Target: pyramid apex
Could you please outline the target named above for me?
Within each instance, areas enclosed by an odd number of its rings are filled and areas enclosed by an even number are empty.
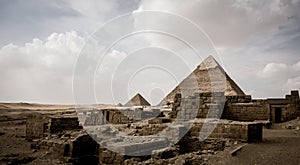
[[[204,59],[202,63],[198,66],[198,69],[203,70],[205,70],[213,68],[220,67],[219,63],[217,62],[215,58],[211,55],[210,55],[205,59]]]
[[[125,105],[126,106],[150,106],[150,103],[139,93],[138,93],[132,97]]]
[[[213,58],[214,59],[213,55],[210,55],[206,58]]]
[[[209,55],[204,61],[206,60],[210,61],[214,61],[217,62],[217,61],[214,57],[213,55]]]

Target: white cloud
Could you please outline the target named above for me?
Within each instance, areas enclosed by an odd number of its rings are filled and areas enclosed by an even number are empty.
[[[300,76],[293,78],[289,78],[285,84],[284,85],[285,89],[290,90],[300,90]]]
[[[262,98],[269,97],[284,97],[284,95],[289,93],[292,90],[300,90],[300,66],[299,68],[300,61],[297,61],[299,62],[293,64],[277,63],[273,62],[266,64],[264,68],[262,70],[258,71],[256,75],[252,75],[255,80],[249,80],[248,83],[256,82],[260,82],[252,85],[255,86],[252,88],[251,93],[252,94],[256,97]]]
[[[290,69],[286,64],[276,63],[270,63],[266,65],[262,72],[262,76],[267,77],[271,77],[278,74],[278,73],[282,73]]]
[[[74,30],[70,32],[62,33],[53,33],[46,40],[35,39],[31,42],[27,43],[23,46],[18,46],[11,44],[5,46],[0,49],[0,67],[1,79],[2,79],[0,87],[0,100],[15,101],[31,101],[33,100],[43,102],[68,102],[72,102],[72,93],[71,89],[72,83],[72,75],[73,67],[80,49],[84,43],[84,39],[78,35]]]
[[[264,68],[262,71],[258,72],[259,74],[259,76],[267,78],[278,78],[289,77],[298,76],[300,73],[300,61],[297,62],[297,63],[290,65],[282,63],[268,63]]]

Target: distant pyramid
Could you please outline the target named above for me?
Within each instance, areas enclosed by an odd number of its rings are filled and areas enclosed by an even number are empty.
[[[137,94],[127,102],[124,106],[150,106],[150,103],[141,96],[141,94],[137,93],[139,94]]]
[[[213,56],[209,56],[188,76],[174,89],[163,99],[159,105],[166,105],[168,101],[169,102],[172,102],[174,98],[177,93],[181,93],[181,90],[184,91],[185,95],[191,95],[194,93],[199,93],[220,92],[224,92],[225,96],[229,96],[246,95],[233,80],[226,74],[224,70],[218,63],[214,58]]]

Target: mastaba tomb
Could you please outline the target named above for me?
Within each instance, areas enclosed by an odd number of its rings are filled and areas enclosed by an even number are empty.
[[[67,158],[68,162],[75,164],[89,163],[94,164],[132,164],[147,160],[153,163],[164,160],[163,163],[168,164],[174,164],[177,156],[192,152],[196,152],[204,149],[215,150],[223,150],[225,145],[224,139],[233,139],[248,142],[258,141],[262,140],[263,134],[262,130],[263,126],[269,127],[273,123],[278,123],[288,121],[297,118],[300,114],[300,105],[299,92],[295,90],[283,98],[252,99],[251,95],[246,95],[241,89],[229,76],[211,55],[201,63],[201,64],[164,98],[158,106],[152,106],[139,94],[136,95],[123,106],[117,106],[109,108],[84,108],[77,114],[81,121],[77,122],[77,118],[65,116],[53,117],[38,115],[27,119],[26,130],[26,138],[33,141],[32,148],[46,148],[60,153]],[[136,153],[143,152],[151,154],[143,157],[138,157],[130,156],[114,152],[98,144],[92,139],[100,139],[96,133],[90,136],[81,129],[81,125],[85,127],[98,129],[106,133],[115,134],[119,132],[126,132],[131,136],[139,136],[142,142],[138,142],[130,144],[121,139],[108,138],[107,143],[111,143],[117,147],[123,146],[119,150],[132,150]],[[170,139],[178,137],[185,128],[184,126],[178,126],[172,127],[173,121],[183,121],[186,123],[191,123],[191,127],[187,130],[181,140],[168,150],[162,151],[153,149],[152,151],[142,145],[151,145],[158,144],[162,146]],[[166,129],[170,129],[172,132],[168,138],[148,141],[142,136],[154,135]],[[205,123],[215,127],[204,142],[199,140],[199,136],[205,132]],[[116,130],[112,130],[106,125],[113,124]],[[59,129],[58,124],[63,126],[64,130]]]

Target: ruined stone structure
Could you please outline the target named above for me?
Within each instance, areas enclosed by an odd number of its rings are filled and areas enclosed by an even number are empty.
[[[27,118],[26,125],[26,139],[29,140],[40,138],[47,136],[54,133],[62,132],[66,130],[78,130],[83,128],[79,125],[78,117],[75,115],[62,115],[52,116],[37,114],[35,114]]]
[[[180,110],[191,111],[197,114],[196,118],[220,118],[241,121],[245,121],[266,120],[275,123],[288,121],[297,118],[300,114],[300,106],[299,91],[291,91],[291,93],[284,98],[252,99],[250,95],[245,95],[243,91],[238,86],[224,71],[212,56],[210,56],[202,62],[197,68],[172,91],[164,98],[160,105],[164,105],[171,101],[173,105],[171,116],[175,117]],[[191,85],[196,79],[196,86],[189,86]],[[226,85],[222,85],[223,82],[226,82]]]
[[[210,127],[215,125],[215,128],[212,129],[212,132],[208,132],[209,134],[208,138],[226,138],[237,139],[248,142],[259,141],[263,140],[262,139],[262,123],[258,122],[242,122],[227,120],[219,120],[205,121],[202,119],[198,120],[200,119],[193,121],[194,122],[192,127],[189,131],[191,139],[192,138],[198,139],[200,137],[206,134]]]
[[[74,164],[98,164],[99,162],[99,149],[100,145],[95,141],[89,135],[85,134],[81,135],[80,135],[72,141],[71,145],[70,155],[68,155],[72,158],[68,160]]]
[[[274,123],[286,122],[297,118],[300,114],[300,106],[299,108],[300,102],[299,95],[298,91],[291,91],[291,95],[286,95],[286,98],[269,99],[253,100],[245,99],[245,97],[227,97],[227,102],[226,106],[224,110],[223,118],[225,118],[233,120],[246,121],[263,120],[267,120]]]
[[[77,116],[73,116],[63,115],[59,116],[33,115],[27,119],[26,126],[26,139],[32,141],[32,148],[38,149],[42,148],[60,153],[65,157],[67,162],[75,164],[82,164],[86,163],[95,164],[132,164],[141,161],[148,161],[148,164],[159,162],[163,164],[176,164],[176,158],[190,152],[199,152],[203,150],[211,150],[216,151],[223,150],[228,139],[232,139],[247,142],[259,141],[262,140],[262,129],[264,124],[283,122],[297,118],[300,114],[300,101],[298,91],[291,91],[291,95],[286,95],[285,98],[259,99],[252,99],[251,96],[245,94],[238,86],[225,72],[211,55],[201,64],[169,94],[163,99],[159,106],[153,108],[139,93],[135,96],[123,107],[87,109],[83,108],[77,113],[82,125],[94,130],[93,134],[89,135],[85,132],[79,124]],[[141,157],[124,155],[105,148],[104,144],[111,144],[120,151],[128,153],[139,154],[144,153],[147,155]],[[119,139],[112,136],[121,132],[127,132],[129,136],[139,137],[134,143],[129,143],[129,139]],[[166,137],[146,138],[142,136],[154,135],[166,130],[169,131]],[[166,150],[159,150],[163,147],[167,146],[177,137],[178,142]],[[101,139],[105,141],[100,145],[93,139]],[[105,133],[111,135],[106,139],[100,136]],[[163,108],[167,104],[171,104],[171,108],[167,110]],[[111,130],[108,123],[113,125],[117,130]],[[200,156],[196,162],[189,162],[192,164],[199,164]],[[175,122],[177,125],[171,125]]]
[[[286,95],[286,98],[259,99],[252,99],[250,95],[236,96],[225,96],[221,93],[205,93],[195,94],[195,96],[187,98],[181,98],[181,94],[177,94],[174,99],[174,103],[171,115],[173,118],[176,117],[178,112],[183,110],[186,111],[196,111],[196,118],[219,118],[231,120],[242,121],[251,121],[262,120],[269,121],[273,123],[277,123],[289,121],[297,118],[300,114],[300,102],[299,95],[298,91],[291,91],[291,95]],[[192,116],[185,118],[194,118]]]
[[[143,120],[156,117],[160,115],[160,111],[159,109],[155,109],[143,110],[143,108],[135,108],[131,109],[129,108],[114,108],[112,109],[97,109],[85,112],[83,113],[86,117],[84,124],[84,126],[92,126],[103,125],[108,123],[115,124],[126,124],[131,123],[137,121]]]

